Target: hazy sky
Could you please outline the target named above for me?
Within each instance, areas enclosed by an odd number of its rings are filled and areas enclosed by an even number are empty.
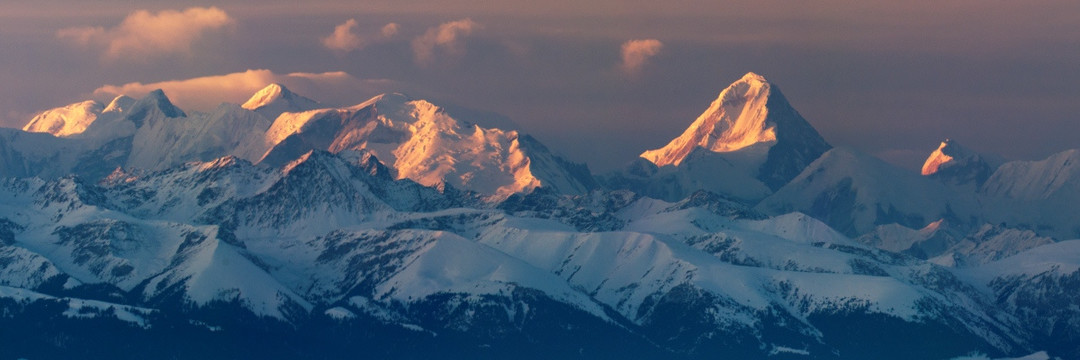
[[[557,152],[600,171],[617,168],[646,150],[659,147],[684,130],[728,84],[750,70],[762,74],[782,90],[797,110],[832,144],[860,149],[914,170],[943,138],[952,138],[974,150],[997,153],[1009,159],[1036,159],[1080,144],[1080,1],[1042,1],[708,1],[420,1],[252,2],[244,1],[44,1],[31,4],[0,4],[0,125],[19,128],[37,111],[87,99],[106,100],[119,91],[138,95],[159,86],[185,110],[209,110],[219,101],[241,102],[267,82],[278,81],[311,98],[335,105],[353,105],[381,92],[403,92],[418,98],[504,114]]]

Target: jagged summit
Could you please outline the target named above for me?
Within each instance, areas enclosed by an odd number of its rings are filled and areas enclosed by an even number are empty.
[[[970,155],[967,150],[951,139],[945,139],[939,146],[926,160],[921,170],[921,175],[928,176],[937,173],[943,165],[957,158],[964,158]]]
[[[481,127],[469,121],[456,118],[435,104],[396,93],[380,95],[348,108],[330,108],[299,113],[286,113],[279,116],[267,130],[262,140],[263,147],[249,153],[262,153],[260,163],[277,167],[314,149],[337,153],[350,150],[367,150],[374,154],[401,178],[408,178],[426,186],[445,184],[458,188],[501,197],[520,192],[528,192],[538,187],[552,187],[566,193],[582,194],[590,189],[591,176],[577,174],[572,165],[517,131]]]
[[[660,149],[646,151],[640,155],[658,166],[678,165],[698,146],[714,152],[731,152],[759,143],[776,142],[776,124],[767,122],[768,112],[767,106],[772,86],[760,75],[750,72],[723,90],[706,111],[696,119],[684,133]]]
[[[989,178],[994,168],[984,157],[963,147],[954,140],[945,139],[936,150],[932,152],[925,162],[921,170],[921,175],[932,177],[953,185],[969,185],[980,186]]]
[[[297,94],[291,91],[284,86],[278,83],[272,83],[254,94],[248,101],[241,105],[242,108],[259,113],[272,120],[284,112],[297,112],[315,109],[319,107],[319,102]]]

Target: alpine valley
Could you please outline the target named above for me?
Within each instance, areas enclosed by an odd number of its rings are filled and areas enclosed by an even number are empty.
[[[1080,358],[1080,239],[1080,187],[1080,150],[1065,151],[1043,160],[1003,162],[946,139],[917,174],[854,150],[830,146],[767,79],[751,72],[726,88],[683,134],[612,173],[593,175],[586,166],[568,161],[526,134],[493,126],[492,119],[399,94],[384,94],[348,107],[330,107],[272,83],[242,105],[225,103],[209,113],[185,112],[159,90],[138,99],[120,95],[108,104],[89,101],[43,111],[20,129],[0,129],[0,353],[9,358],[326,358],[939,359],[974,357]]]

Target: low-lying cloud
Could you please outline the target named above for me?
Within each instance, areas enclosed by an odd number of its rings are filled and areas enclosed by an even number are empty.
[[[204,8],[194,7],[182,11],[166,10],[155,13],[144,10],[138,10],[131,13],[118,25],[112,28],[96,27],[77,27],[60,29],[56,33],[57,37],[85,47],[103,49],[102,57],[107,60],[130,59],[143,59],[149,56],[157,56],[173,54],[190,54],[192,45],[208,32],[226,27],[235,21],[224,11],[215,7]]]
[[[477,31],[483,28],[481,24],[467,18],[460,20],[444,23],[436,27],[429,28],[425,33],[412,41],[412,46],[416,62],[422,66],[434,64],[436,56],[445,56],[453,58],[460,58],[466,53],[465,44],[465,39]]]
[[[622,44],[621,53],[622,62],[620,64],[620,69],[629,74],[638,74],[647,63],[649,59],[658,54],[664,45],[657,39],[636,39],[627,41]]]
[[[378,93],[388,91],[396,84],[389,80],[371,80],[359,79],[345,72],[302,73],[277,74],[267,69],[259,69],[221,75],[148,83],[135,82],[119,85],[105,85],[93,91],[94,96],[103,102],[122,94],[138,98],[156,89],[162,89],[176,105],[186,110],[209,111],[224,102],[239,104],[244,102],[256,92],[271,83],[279,83],[302,95],[321,101],[331,102],[338,101],[344,104],[358,103]],[[348,94],[359,98],[345,99],[336,98],[331,94]]]
[[[372,43],[385,41],[394,37],[399,32],[399,25],[395,23],[388,23],[381,28],[378,34],[366,37],[360,35],[358,29],[360,24],[354,19],[350,19],[345,22],[336,26],[334,30],[329,36],[322,38],[322,44],[329,49],[342,52],[347,52],[361,49]]]

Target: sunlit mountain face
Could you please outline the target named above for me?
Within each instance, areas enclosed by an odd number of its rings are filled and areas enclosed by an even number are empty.
[[[829,145],[772,82],[751,72],[725,88],[705,111],[665,147],[643,151],[622,169],[596,174],[519,129],[501,128],[510,122],[491,113],[450,106],[397,93],[385,93],[344,106],[330,105],[270,81],[244,101],[224,102],[208,112],[182,109],[162,90],[56,107],[28,118],[24,128],[0,130],[0,324],[2,353],[25,358],[60,358],[79,353],[88,358],[417,358],[632,358],[665,359],[762,358],[829,359],[1075,358],[1080,355],[1080,286],[1080,230],[1073,215],[1080,209],[1080,180],[1075,149],[1042,160],[1003,162],[946,140],[929,154],[920,174],[852,148]]]

